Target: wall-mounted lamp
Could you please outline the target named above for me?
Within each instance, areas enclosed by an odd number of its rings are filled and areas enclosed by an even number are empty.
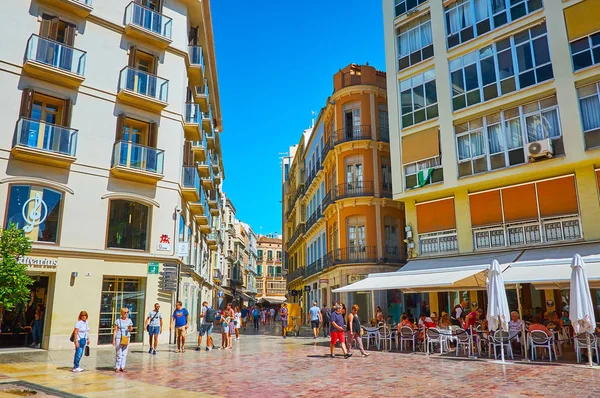
[[[74,271],[71,273],[71,277],[74,278],[78,277],[78,272]]]

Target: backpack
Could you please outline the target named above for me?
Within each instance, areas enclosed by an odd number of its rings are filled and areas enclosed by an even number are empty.
[[[213,323],[215,321],[216,315],[216,310],[213,309],[213,308],[209,308],[206,310],[205,317],[205,322],[209,323]]]
[[[252,314],[254,318],[258,318],[259,316],[259,312],[256,308],[253,312],[253,314]]]
[[[331,320],[331,314],[329,310],[330,309],[324,309],[322,310],[323,316],[323,321],[329,323]]]

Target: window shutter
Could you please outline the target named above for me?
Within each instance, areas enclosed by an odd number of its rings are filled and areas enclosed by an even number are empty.
[[[155,75],[157,75],[157,70],[159,62],[159,56],[157,55],[153,55],[152,71],[151,73]]]
[[[134,68],[135,68],[135,66],[137,47],[135,46],[130,46],[129,53],[128,66]]]
[[[157,146],[157,132],[158,128],[157,123],[150,123],[149,132],[148,146],[151,147],[156,148]]]
[[[52,20],[56,17],[47,14],[43,14],[42,16],[42,20],[41,22],[39,35],[42,37],[47,38],[51,38],[50,35]]]
[[[62,112],[62,126],[66,127],[70,127],[71,125],[72,105],[72,100],[67,98],[64,102],[64,104]]]
[[[187,87],[186,96],[186,102],[190,103],[193,102],[193,88],[189,86]]]
[[[186,140],[184,144],[183,152],[183,165],[186,166],[193,166],[193,158],[192,147],[191,142]]]
[[[74,46],[75,35],[76,31],[76,26],[73,24],[67,24],[67,26],[65,32],[65,44],[72,47]]]
[[[60,22],[58,17],[52,17],[52,19],[50,23],[50,28],[48,38],[56,41],[58,36],[58,34],[59,22]]]
[[[162,13],[163,7],[163,1],[161,0],[157,0],[157,7],[156,11],[159,13]]]
[[[125,122],[125,118],[126,118],[125,114],[122,113],[117,116],[117,123],[115,141],[117,142],[122,140],[123,133]]]
[[[32,110],[32,106],[34,93],[33,89],[25,88],[22,93],[22,98],[20,110],[20,114],[19,112],[20,117],[31,118]]]
[[[198,43],[198,27],[191,27],[190,30],[188,37],[188,44],[191,45],[197,45]]]

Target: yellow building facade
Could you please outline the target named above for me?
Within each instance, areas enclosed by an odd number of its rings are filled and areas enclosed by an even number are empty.
[[[388,127],[385,74],[368,65],[351,64],[333,75],[334,91],[321,111],[312,129],[305,132],[297,148],[288,177],[290,189],[285,198],[286,219],[284,224],[288,267],[288,286],[292,299],[303,299],[305,309],[311,306],[312,301],[330,305],[337,300],[349,306],[355,303],[369,311],[373,299],[379,302],[386,299],[361,293],[336,294],[331,291],[366,277],[370,273],[397,270],[404,262],[406,257],[403,239],[404,221],[402,205],[391,199],[391,166]]]
[[[566,248],[564,254],[579,251],[597,255],[598,247],[588,244],[600,240],[600,204],[599,199],[600,161],[600,24],[597,17],[600,4],[595,0],[548,1],[415,1],[383,1],[389,101],[390,140],[393,175],[393,198],[405,205],[407,230],[411,233],[409,257],[415,260],[429,259],[442,268],[444,259],[472,258],[476,255],[492,257],[515,253],[513,262],[530,248],[548,248],[547,256],[556,255],[556,247]],[[537,288],[532,285],[523,288],[524,309],[561,310],[565,301],[556,296],[568,294],[563,290]],[[481,294],[472,291],[443,297],[434,292],[415,299],[441,311],[447,311],[463,297],[483,305]]]

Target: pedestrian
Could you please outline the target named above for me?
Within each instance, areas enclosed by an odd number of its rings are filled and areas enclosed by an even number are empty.
[[[341,308],[341,312],[340,312],[345,322],[346,319],[347,311],[345,304],[341,303],[343,304],[340,304]]]
[[[219,311],[218,315],[217,313],[216,321],[220,324],[221,328],[221,333],[222,339],[220,349],[222,350],[226,348],[227,346],[227,335],[226,335],[228,328],[228,324],[225,323],[224,315],[224,311]]]
[[[114,325],[113,340],[113,344],[116,348],[116,357],[115,372],[122,371],[120,372],[125,372],[126,359],[128,352],[128,348],[130,341],[130,334],[133,329],[133,324],[131,320],[128,316],[129,312],[128,308],[122,308],[120,311],[120,318],[115,321]]]
[[[241,312],[241,316],[242,326],[244,330],[246,330],[248,314],[249,314],[249,309],[245,306],[243,306]]]
[[[285,301],[282,305],[282,307],[279,312],[280,314],[281,323],[282,327],[282,334],[284,339],[286,339],[286,335],[288,323],[288,313],[287,304]]]
[[[229,324],[228,335],[228,349],[232,349],[232,337],[235,333],[235,312],[231,304],[228,304],[227,307]]]
[[[323,330],[324,336],[325,338],[329,337],[330,324],[331,318],[331,312],[326,303],[324,303],[321,312],[323,324]]]
[[[74,343],[75,347],[74,366],[72,370],[74,372],[82,372],[83,370],[80,366],[80,361],[84,353],[86,345],[89,345],[89,338],[88,313],[85,311],[81,311],[78,316],[78,320],[75,325],[72,334],[71,339]]]
[[[213,308],[209,307],[207,302],[205,300],[202,304],[200,319],[200,326],[198,336],[198,343],[196,351],[200,351],[201,349],[202,337],[206,334],[207,338],[206,343],[206,351],[209,351],[213,348],[212,331],[216,316],[216,312]]]
[[[258,330],[259,328],[259,321],[260,313],[258,309],[259,308],[255,306],[252,313],[254,329]]]
[[[331,316],[330,341],[330,357],[334,359],[334,348],[338,340],[339,341],[344,355],[344,358],[348,358],[352,356],[352,354],[347,352],[345,343],[344,328],[344,321],[341,312],[341,306],[335,305],[333,308],[333,312]]]
[[[221,349],[231,349],[232,347],[230,329],[230,324],[232,321],[232,317],[229,312],[230,304],[228,304],[226,309],[223,312],[221,316],[222,334],[222,344]]]
[[[261,312],[262,318],[262,324],[264,325],[266,324],[266,320],[267,312],[265,308],[263,308]]]
[[[314,339],[318,339],[319,329],[320,323],[322,322],[322,318],[321,311],[316,301],[314,301],[313,306],[309,309],[309,313],[311,318],[311,326],[313,330],[314,338]]]
[[[34,319],[32,327],[32,339],[33,341],[31,347],[34,348],[39,348],[41,347],[43,332],[44,307],[42,304],[41,304],[37,304],[34,315]]]
[[[234,318],[234,325],[235,331],[236,341],[239,341],[239,330],[241,326],[241,322],[242,316],[238,305],[235,307]]]
[[[183,308],[181,301],[176,301],[176,308],[172,315],[170,323],[170,330],[173,330],[173,326],[175,326],[175,335],[177,342],[177,348],[176,353],[185,352],[185,341],[186,333],[188,329],[189,325],[189,314],[187,309]]]
[[[370,355],[364,350],[360,333],[361,327],[360,320],[358,316],[359,307],[356,303],[351,307],[351,312],[348,316],[347,328],[348,332],[348,338],[346,342],[348,354],[351,352],[351,346],[353,342],[355,342],[364,358]]]
[[[159,334],[162,334],[163,324],[163,320],[162,313],[159,311],[160,307],[160,303],[154,303],[154,310],[149,312],[145,322],[145,328],[149,335],[149,341],[150,347],[148,353],[151,354],[156,355],[157,351]]]
[[[275,323],[276,319],[276,310],[273,308],[272,307],[269,311],[270,317],[270,323]]]

